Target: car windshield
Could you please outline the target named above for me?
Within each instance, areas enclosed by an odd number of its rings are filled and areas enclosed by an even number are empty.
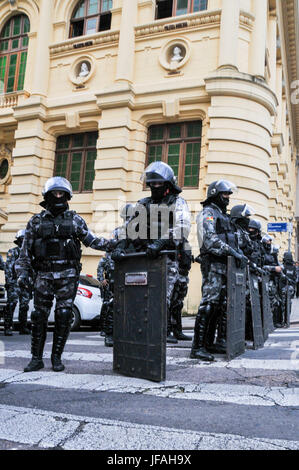
[[[85,275],[80,275],[80,281],[79,279],[80,284],[87,286],[96,287],[100,287],[100,285],[99,281],[95,278],[91,276]]]

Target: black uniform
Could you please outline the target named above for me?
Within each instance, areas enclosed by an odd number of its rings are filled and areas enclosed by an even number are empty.
[[[102,330],[105,335],[105,346],[113,346],[113,308],[114,286],[114,273],[115,263],[111,258],[111,254],[106,254],[100,261],[98,265],[97,272],[97,278],[101,284],[101,291],[103,302],[101,313],[101,318]],[[106,285],[103,285],[103,281],[106,281]]]
[[[270,237],[264,236],[262,240],[263,246],[263,269],[270,273],[269,290],[269,294],[273,317],[273,322],[275,327],[281,327],[281,309],[282,303],[279,291],[279,282],[281,274],[276,272],[276,268],[280,266],[278,259],[278,252],[274,250],[273,245],[267,242],[267,239]]]
[[[245,262],[246,258],[239,248],[239,243],[237,234],[226,211],[227,206],[229,202],[228,196],[233,192],[234,185],[228,181],[224,180],[220,180],[211,184],[208,189],[207,199],[203,204],[203,211],[198,214],[197,221],[198,240],[200,249],[202,280],[202,297],[195,323],[193,343],[190,358],[201,359],[210,361],[215,360],[213,356],[207,352],[207,348],[213,343],[215,331],[218,319],[222,318],[221,325],[221,336],[224,340],[226,333],[227,277],[227,259],[230,254],[241,262]]]
[[[32,341],[31,345],[32,359],[24,371],[38,370],[44,367],[42,359],[47,330],[47,322],[54,298],[56,298],[55,319],[55,324],[51,359],[53,370],[60,371],[64,369],[60,359],[70,331],[72,319],[72,307],[77,291],[81,267],[80,260],[81,256],[80,241],[87,247],[105,251],[109,248],[109,242],[103,238],[96,238],[93,233],[89,231],[84,219],[74,212],[69,210],[67,201],[72,197],[71,184],[62,177],[52,177],[46,183],[43,194],[46,200],[40,204],[47,208],[39,214],[33,216],[28,222],[20,255],[16,263],[19,286],[29,285],[28,277],[32,269],[36,272],[36,278],[34,286],[34,310],[31,315],[32,329]],[[56,197],[57,192],[64,195],[61,197]]]
[[[297,276],[296,267],[293,261],[292,254],[289,252],[284,252],[282,273],[280,277],[279,284],[279,290],[281,301],[281,315],[280,322],[282,326],[286,326],[287,312],[287,295],[289,294],[291,300],[295,296],[296,284],[296,278]]]
[[[127,223],[126,228],[126,238],[119,243],[118,248],[112,257],[118,259],[122,251],[145,252],[149,258],[156,258],[161,250],[172,250],[179,252],[187,239],[190,231],[191,224],[190,219],[190,215],[187,203],[179,194],[181,190],[176,184],[174,173],[170,166],[162,162],[153,162],[145,171],[144,176],[146,184],[151,188],[151,196],[138,201],[134,209],[134,214]],[[172,296],[175,284],[178,278],[178,262],[175,255],[168,256],[167,269],[167,295],[168,317],[168,327],[167,332],[168,342],[177,342],[177,339],[171,337],[171,326],[169,310]]]
[[[7,251],[7,259],[5,265],[5,285],[7,292],[7,304],[5,309],[4,324],[4,334],[7,336],[11,336],[13,327],[13,314],[18,302],[19,302],[19,334],[30,334],[27,323],[27,318],[30,300],[32,297],[32,292],[31,288],[28,289],[20,288],[17,283],[17,277],[15,269],[15,264],[20,254],[20,249],[24,238],[25,230],[19,230],[14,241],[17,246]],[[33,278],[33,273],[31,273],[31,277]]]

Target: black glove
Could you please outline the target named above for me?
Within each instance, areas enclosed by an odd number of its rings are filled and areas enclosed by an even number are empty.
[[[229,250],[229,254],[233,256],[235,259],[237,267],[242,268],[246,267],[249,261],[247,257],[241,253],[237,252],[237,251],[230,247]]]
[[[196,258],[195,256],[194,262],[196,262],[200,264],[201,264],[202,260],[200,255],[199,254]]]
[[[27,273],[23,273],[18,277],[17,282],[17,283],[20,288],[29,289],[29,288],[31,285],[32,281]]]
[[[164,248],[166,243],[167,243],[167,240],[159,239],[160,240],[155,240],[154,242],[147,246],[146,253],[149,258],[154,259],[158,257],[160,251]]]
[[[126,253],[122,250],[120,249],[116,249],[112,252],[111,257],[111,259],[115,261],[120,261],[124,258],[125,254]]]

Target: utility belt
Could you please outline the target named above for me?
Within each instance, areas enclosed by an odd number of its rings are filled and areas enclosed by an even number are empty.
[[[78,275],[80,273],[82,268],[82,264],[76,261],[69,260],[69,261],[62,262],[56,261],[38,261],[38,260],[33,264],[35,264],[34,269],[41,272],[60,272],[68,269],[72,269],[72,268],[76,269]]]

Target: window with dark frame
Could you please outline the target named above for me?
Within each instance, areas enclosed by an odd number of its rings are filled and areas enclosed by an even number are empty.
[[[59,136],[57,140],[54,176],[62,176],[70,181],[74,192],[91,192],[95,174],[94,165],[97,153],[96,144],[98,137],[98,132],[90,132],[86,133]]]
[[[76,6],[72,15],[70,25],[70,31],[69,38],[92,34],[102,31],[109,30],[111,27],[111,11],[113,0],[80,0]]]
[[[168,164],[173,169],[180,187],[189,188],[198,188],[199,180],[200,157],[201,147],[202,121],[189,121],[191,122],[157,125],[153,125],[149,127],[148,133],[147,152],[146,167],[153,162],[158,161],[162,161]]]
[[[30,28],[30,23],[28,17],[25,15],[16,15],[11,18],[6,23],[0,33],[0,93],[9,93],[23,90],[24,84],[26,66],[28,43],[29,42],[28,35]]]
[[[193,13],[200,11],[207,10],[208,4],[208,0],[156,0],[156,19],[161,19],[174,16],[178,16],[186,14]]]

